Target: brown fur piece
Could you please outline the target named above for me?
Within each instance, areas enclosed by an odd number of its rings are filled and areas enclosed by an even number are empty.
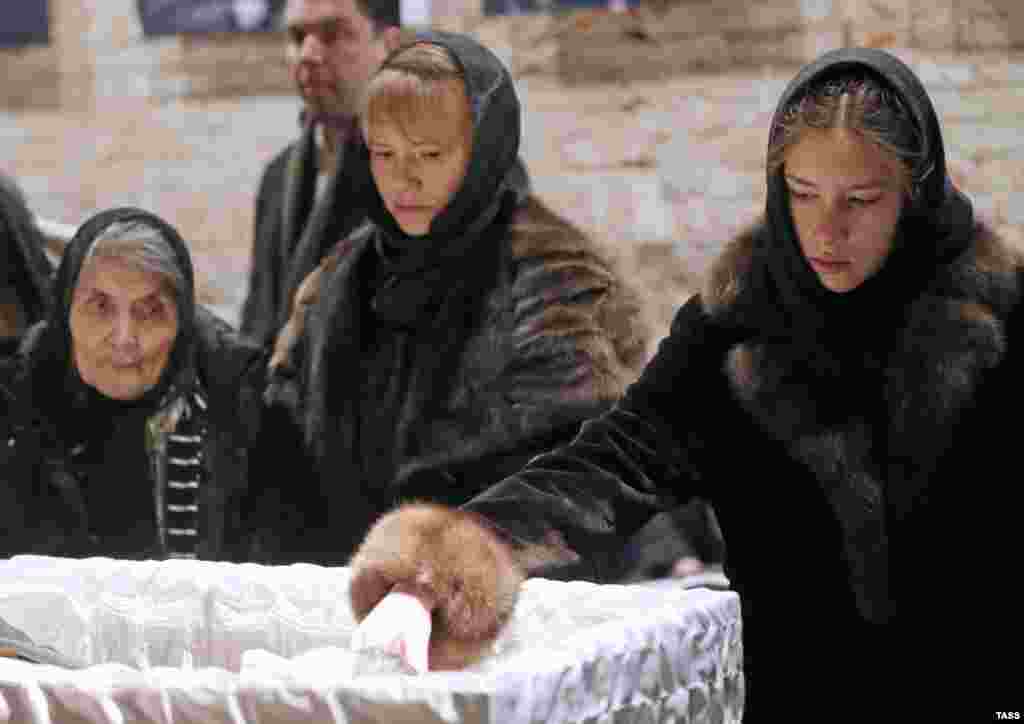
[[[319,299],[321,287],[339,261],[351,247],[350,243],[343,241],[338,244],[327,254],[316,268],[306,276],[296,291],[292,301],[291,313],[288,320],[276,337],[272,356],[267,367],[272,371],[291,366],[293,351],[304,331],[309,313]]]
[[[627,385],[636,379],[648,358],[648,345],[652,332],[644,311],[644,303],[637,289],[627,281],[621,261],[607,248],[553,211],[537,198],[531,197],[519,211],[512,227],[510,241],[513,256],[521,262],[528,262],[541,274],[558,276],[566,280],[565,296],[573,303],[552,303],[540,316],[540,336],[574,340],[579,349],[593,364],[594,398],[614,400],[620,398]]]
[[[429,669],[434,670],[460,669],[477,661],[486,654],[513,612],[524,574],[513,558],[512,550],[500,540],[476,514],[432,504],[410,503],[379,518],[351,560],[350,601],[355,619],[361,622],[397,583],[409,590],[421,590],[438,603],[432,614],[432,629],[429,650]]]
[[[16,337],[24,331],[26,325],[24,309],[13,288],[0,288],[0,338]]]
[[[752,262],[755,227],[749,227],[734,238],[723,250],[713,263],[707,274],[702,292],[702,300],[705,310],[712,315],[735,302],[739,295]]]
[[[580,556],[568,546],[561,532],[551,529],[546,532],[540,542],[536,543],[524,542],[517,544],[514,553],[515,558],[520,567],[530,575],[537,571],[541,571],[550,566],[558,566],[580,562]]]

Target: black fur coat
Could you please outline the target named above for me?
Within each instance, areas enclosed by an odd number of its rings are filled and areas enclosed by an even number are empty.
[[[304,344],[307,357],[303,425],[317,484],[283,486],[274,505],[283,539],[280,559],[344,563],[377,516],[412,498],[456,505],[520,467],[533,455],[572,439],[582,421],[609,407],[640,372],[649,334],[636,296],[588,238],[534,200],[517,212],[515,231],[503,224],[461,264],[447,265],[445,279],[381,283],[382,292],[373,291],[379,265],[372,230],[350,239],[310,319]]]
[[[460,68],[473,124],[472,147],[460,187],[431,221],[428,233],[410,236],[391,214],[374,183],[366,144],[345,157],[354,177],[362,178],[368,223],[331,252],[334,267],[322,278],[317,302],[310,309],[301,348],[299,418],[312,459],[313,485],[297,485],[298,471],[280,491],[281,503],[270,507],[282,531],[282,559],[345,563],[374,520],[401,502],[414,499],[456,505],[523,465],[533,455],[572,438],[583,421],[616,401],[643,365],[648,335],[636,296],[591,240],[529,194],[529,181],[518,159],[521,111],[513,80],[499,58],[468,36],[425,31],[415,40],[442,46]]]
[[[572,443],[542,455],[456,511],[435,511],[427,530],[454,528],[470,512],[511,543],[518,566],[478,561],[442,540],[426,541],[414,507],[388,519],[389,536],[368,535],[353,575],[356,584],[382,576],[405,583],[402,571],[443,571],[433,592],[442,611],[457,601],[460,575],[498,580],[536,571],[537,551],[570,565],[575,576],[614,580],[626,542],[660,510],[697,495],[712,502],[728,546],[726,570],[741,599],[748,720],[813,721],[835,718],[888,720],[896,710],[930,711],[941,705],[944,719],[970,721],[1011,702],[1019,690],[1019,651],[1023,643],[1017,599],[1009,591],[1017,575],[1020,517],[1016,501],[1017,420],[1023,407],[1024,317],[1022,256],[974,219],[972,205],[948,178],[939,122],[927,93],[911,69],[890,53],[875,49],[849,48],[829,52],[801,70],[782,94],[770,134],[808,91],[852,74],[881,82],[917,133],[922,167],[902,210],[884,265],[855,289],[840,294],[825,287],[805,259],[790,214],[784,169],[766,163],[766,212],[751,230],[730,243],[714,264],[705,289],[682,307],[652,360],[613,409],[584,424]],[[395,567],[407,557],[419,566]]]
[[[715,506],[729,549],[726,571],[741,596],[747,673],[758,692],[759,710],[772,709],[773,690],[816,688],[824,699],[866,677],[876,687],[895,685],[910,668],[925,672],[931,646],[940,645],[945,666],[964,666],[988,646],[984,635],[1021,643],[1021,629],[1011,601],[998,586],[1016,567],[1018,508],[1015,503],[1016,421],[1024,407],[1024,308],[1021,304],[1022,264],[1019,254],[979,225],[966,252],[942,270],[901,316],[878,374],[835,376],[808,363],[803,351],[718,323],[747,289],[752,237],[739,238],[721,258],[707,290],[679,310],[670,333],[635,385],[611,411],[585,425],[573,444],[543,456],[465,506],[509,532],[526,551],[555,539],[587,562],[586,577],[608,580],[626,539],[660,506],[698,494]],[[1014,671],[1011,661],[995,657],[986,677]],[[865,319],[864,333],[887,327]]]

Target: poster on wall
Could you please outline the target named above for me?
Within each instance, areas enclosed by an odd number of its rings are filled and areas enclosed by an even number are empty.
[[[49,28],[49,0],[7,0],[3,4],[3,9],[0,15],[0,47],[17,47],[31,45],[45,45],[50,43]]]
[[[485,15],[514,15],[540,11],[545,9],[552,4],[549,2],[546,3],[542,0],[483,0],[483,11]]]
[[[283,27],[282,17],[286,0],[137,0],[143,31],[146,36],[224,32],[263,32],[275,30]]]

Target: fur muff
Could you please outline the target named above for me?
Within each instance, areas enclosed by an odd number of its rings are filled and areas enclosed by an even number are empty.
[[[351,560],[350,602],[356,621],[362,621],[396,584],[424,592],[424,598],[435,601],[429,650],[429,669],[434,670],[451,670],[464,668],[485,656],[512,615],[524,574],[513,558],[512,550],[475,514],[432,504],[410,503],[382,516],[375,524]]]

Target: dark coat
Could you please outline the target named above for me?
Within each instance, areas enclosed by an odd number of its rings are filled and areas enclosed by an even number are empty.
[[[322,196],[316,200],[317,160],[314,125],[307,124],[301,137],[281,151],[267,164],[262,175],[255,205],[253,247],[248,292],[242,309],[240,331],[263,345],[271,344],[277,332],[287,318],[290,300],[301,281],[316,266],[323,254],[355,229],[365,218],[359,199],[359,185],[348,171],[345,160],[350,151],[348,143],[340,150],[337,168],[332,171]]]
[[[1024,336],[1020,260],[981,228],[972,247],[915,303],[885,367],[886,386],[846,388],[850,400],[885,401],[878,409],[847,416],[820,404],[822,386],[847,386],[846,379],[821,379],[796,365],[787,352],[715,325],[734,291],[746,281],[741,269],[750,256],[749,236],[737,242],[727,263],[729,284],[685,304],[643,375],[614,409],[586,425],[572,445],[543,456],[469,505],[526,541],[541,542],[552,529],[588,563],[573,574],[604,581],[613,577],[624,541],[660,507],[698,495],[710,500],[718,515],[730,550],[726,571],[741,595],[748,680],[769,698],[772,682],[786,690],[785,677],[802,670],[801,690],[811,682],[816,651],[829,659],[821,693],[851,686],[845,678],[881,667],[881,651],[898,651],[899,632],[909,634],[940,611],[966,621],[1003,609],[996,591],[973,603],[948,588],[953,550],[969,555],[974,575],[987,580],[1012,544],[1006,487],[992,473],[1011,460],[1013,420],[1021,408],[1020,369]],[[872,602],[885,610],[889,624],[869,624],[857,595],[864,568],[846,545],[854,516],[834,495],[881,475],[888,544],[882,569],[889,587],[886,600]],[[943,641],[952,657],[963,642]],[[1000,636],[1014,629],[1009,620],[1000,620]],[[944,639],[957,634],[935,631]]]
[[[344,563],[375,518],[401,500],[416,499],[458,504],[526,462],[532,455],[572,438],[582,421],[611,405],[640,370],[647,338],[636,297],[588,238],[533,200],[517,213],[519,231],[508,232],[504,222],[464,265],[450,265],[441,280],[389,285],[395,296],[372,290],[378,263],[372,230],[351,239],[312,318],[308,332],[309,358],[305,431],[314,456],[319,487],[272,509],[295,509],[293,551],[282,558]],[[288,480],[293,496],[301,489]]]
[[[6,176],[0,175],[0,355],[12,354],[16,349],[20,337],[28,327],[43,318],[50,301],[50,287],[53,268],[44,252],[45,242],[36,226],[31,212],[20,189]]]
[[[192,271],[184,243],[170,227],[146,212],[126,209],[104,212],[82,227],[65,252],[55,289],[61,289],[61,305],[27,334],[22,346],[10,414],[5,419],[2,514],[5,531],[0,541],[0,555],[35,553],[70,556],[165,557],[173,553],[168,534],[177,524],[170,502],[175,494],[168,469],[176,464],[174,434],[194,436],[198,443],[188,457],[199,462],[198,512],[186,516],[199,532],[194,555],[203,558],[249,558],[259,548],[245,518],[247,502],[259,490],[250,490],[249,449],[258,450],[263,417],[260,398],[264,384],[265,353],[242,339],[224,322],[191,303]],[[158,397],[132,404],[109,400],[82,383],[72,368],[67,318],[71,290],[93,238],[114,220],[139,220],[159,227],[175,249],[187,284],[178,299],[179,330]]]
[[[1024,259],[974,219],[970,201],[949,182],[938,121],[926,92],[910,69],[882,50],[846,49],[829,53],[801,71],[784,93],[775,120],[799,102],[809,82],[832,89],[852,73],[877,77],[918,129],[923,173],[914,177],[884,265],[855,289],[840,294],[824,287],[804,258],[790,215],[783,168],[768,168],[766,214],[727,247],[712,267],[705,289],[682,307],[652,360],[613,409],[584,424],[572,443],[536,457],[524,468],[462,506],[511,543],[527,571],[615,581],[626,544],[658,511],[699,495],[714,506],[728,545],[727,573],[740,595],[748,708],[745,720],[817,721],[841,710],[843,718],[872,721],[897,711],[942,711],[950,720],[973,720],[1017,697],[1022,628],[1010,582],[1018,569],[1019,517],[1014,481],[1024,358]],[[381,575],[401,582],[397,565],[412,559],[417,582],[437,574],[454,591],[461,578],[483,571],[496,580],[515,573],[459,553],[449,544],[417,538],[419,510],[389,516],[387,535],[369,535],[353,567],[354,597]],[[459,596],[440,592],[439,611],[451,610]],[[433,510],[430,530],[446,528],[445,516]]]
[[[284,558],[345,563],[372,522],[399,501],[412,498],[459,504],[545,448],[572,437],[581,421],[612,403],[639,371],[647,338],[636,299],[587,237],[529,196],[528,179],[518,157],[520,109],[511,77],[494,54],[462,36],[426,33],[416,39],[443,44],[463,69],[474,125],[473,146],[463,183],[423,236],[409,237],[392,217],[374,185],[365,143],[346,153],[346,169],[362,190],[367,224],[339,246],[303,332],[299,419],[311,453],[317,484],[311,489],[290,483],[280,493],[291,500],[269,508],[295,534],[281,546]],[[281,509],[296,511],[288,520]]]

